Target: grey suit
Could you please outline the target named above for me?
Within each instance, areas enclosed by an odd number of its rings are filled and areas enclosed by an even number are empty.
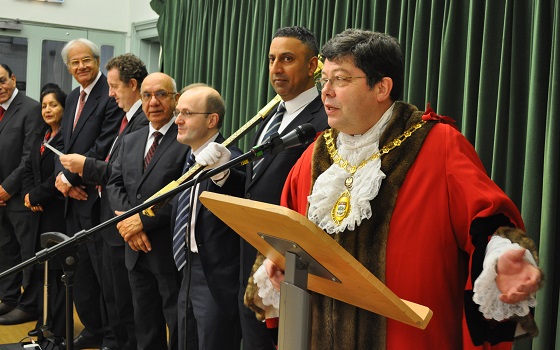
[[[180,283],[180,277],[176,269],[172,252],[172,236],[170,224],[171,205],[164,205],[153,218],[140,214],[144,230],[151,242],[152,250],[147,253],[134,251],[126,243],[125,250],[125,261],[131,284],[138,349],[166,349],[166,323],[169,329],[170,349],[177,349],[177,300]],[[166,185],[181,176],[184,162],[189,147],[176,141],[177,126],[173,123],[161,140],[147,168],[143,171],[144,152],[148,136],[149,128],[145,127],[124,137],[118,152],[107,187],[108,196],[112,207],[116,210],[126,211],[140,204]]]
[[[35,255],[37,228],[32,226],[31,211],[23,205],[22,181],[25,164],[28,158],[35,132],[43,125],[40,106],[38,102],[18,92],[7,109],[0,124],[0,183],[6,192],[11,195],[6,206],[0,206],[0,271],[4,271]],[[0,298],[4,304],[15,307],[32,314],[36,314],[37,308],[37,291],[39,280],[33,280],[30,275],[32,269],[28,268],[23,274],[19,273],[3,279],[0,283]],[[22,285],[25,291],[22,295],[21,291]]]

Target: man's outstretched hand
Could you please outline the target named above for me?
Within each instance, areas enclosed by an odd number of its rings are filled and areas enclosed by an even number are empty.
[[[498,260],[496,268],[497,270],[496,284],[501,293],[499,298],[503,303],[514,304],[527,299],[538,290],[542,276],[541,272],[538,268],[527,261],[523,257],[526,249],[513,249],[503,253]]]

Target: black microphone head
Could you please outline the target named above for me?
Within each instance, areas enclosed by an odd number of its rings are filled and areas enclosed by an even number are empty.
[[[270,154],[276,154],[281,151],[285,149],[307,144],[313,141],[316,135],[315,127],[311,124],[307,123],[298,126],[284,136],[279,139],[278,138],[274,139],[273,138],[268,142],[270,149]]]
[[[298,136],[301,143],[302,144],[306,144],[314,140],[314,139],[316,135],[316,131],[313,125],[309,123],[308,123],[300,125],[295,129],[298,130]]]

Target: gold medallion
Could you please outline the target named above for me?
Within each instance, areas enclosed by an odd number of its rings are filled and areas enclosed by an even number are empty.
[[[369,157],[361,162],[357,165],[353,165],[341,157],[336,148],[336,143],[333,137],[333,129],[328,129],[322,134],[331,160],[341,168],[348,172],[349,176],[345,180],[345,185],[346,189],[337,200],[331,211],[331,216],[334,222],[338,225],[349,215],[351,209],[350,202],[350,191],[353,186],[353,177],[357,171],[365,166],[368,162],[373,161],[388,153],[395,148],[398,147],[417,130],[421,128],[426,122],[422,120],[408,129],[401,135],[378,151],[374,153]]]
[[[338,199],[333,207],[331,211],[331,216],[334,222],[338,225],[340,225],[344,218],[345,218],[349,215],[351,207],[350,204],[350,192],[347,190],[345,190]]]

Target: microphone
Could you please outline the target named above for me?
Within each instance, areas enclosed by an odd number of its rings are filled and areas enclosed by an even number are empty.
[[[313,125],[309,123],[306,123],[298,126],[287,134],[281,137],[276,133],[271,136],[269,141],[253,147],[251,150],[257,157],[261,157],[265,152],[269,154],[276,154],[285,149],[295,147],[313,141],[316,135],[316,131]]]

